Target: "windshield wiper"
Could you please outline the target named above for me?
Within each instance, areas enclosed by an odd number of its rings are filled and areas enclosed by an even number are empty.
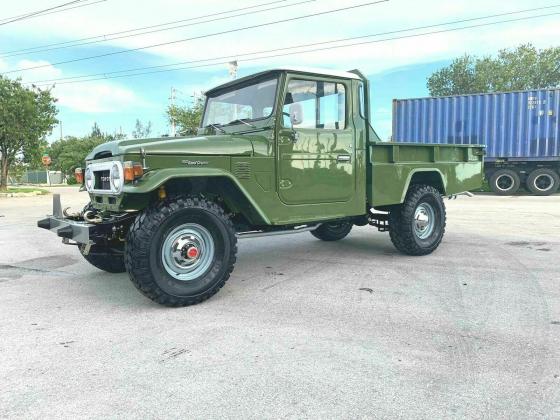
[[[232,121],[231,121],[226,125],[229,125],[234,124],[240,122],[252,128],[257,128],[256,126],[247,122],[243,119],[237,119]]]
[[[204,127],[206,128],[211,127],[222,132],[222,133],[226,133],[226,130],[225,130],[221,127],[219,125],[213,124],[208,124],[208,125]]]

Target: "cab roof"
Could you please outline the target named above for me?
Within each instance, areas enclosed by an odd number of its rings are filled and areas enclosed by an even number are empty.
[[[360,80],[362,79],[360,76],[352,71],[339,71],[326,69],[307,67],[281,67],[258,72],[220,85],[208,90],[205,95],[214,93],[216,91],[233,86],[267,75],[282,72],[298,73],[310,75],[315,75],[335,77]]]

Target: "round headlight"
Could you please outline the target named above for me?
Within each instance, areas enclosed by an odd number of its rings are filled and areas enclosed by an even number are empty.
[[[111,169],[110,176],[112,187],[117,191],[119,191],[121,187],[122,183],[122,181],[118,165],[114,164]]]
[[[93,174],[90,168],[88,167],[86,170],[84,179],[85,185],[87,190],[92,190],[94,185],[94,181]]]

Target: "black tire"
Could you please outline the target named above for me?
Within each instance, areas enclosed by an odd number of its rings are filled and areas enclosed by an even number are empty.
[[[95,244],[91,246],[88,254],[84,256],[85,244],[80,244],[79,251],[87,262],[99,269],[111,273],[124,273],[126,270],[124,262],[124,243],[120,242],[115,242],[109,245]],[[83,208],[83,213],[95,210],[91,203],[89,203]]]
[[[138,215],[128,233],[125,251],[125,264],[131,280],[137,289],[148,298],[160,304],[173,307],[186,306],[199,303],[214,295],[227,281],[234,267],[237,250],[237,241],[233,224],[222,208],[213,202],[203,198],[187,196],[177,196],[159,202],[148,208]],[[179,229],[179,234],[184,226],[190,226],[207,239],[199,244],[196,258],[206,262],[197,268],[201,270],[208,264],[208,269],[199,273],[175,274],[175,276],[184,275],[196,277],[187,280],[177,278],[171,275],[173,260],[177,261],[172,249],[177,251],[177,247],[165,245]],[[194,237],[182,232],[178,244],[182,243],[179,258],[185,263],[192,244],[185,251],[184,237]],[[165,260],[166,251],[174,255],[171,259]],[[206,253],[205,249],[213,249]]]
[[[124,247],[120,244],[115,244],[114,247],[110,247],[96,244],[91,246],[88,254],[84,256],[85,245],[81,244],[79,247],[80,252],[85,259],[87,261],[92,265],[101,270],[111,273],[122,273],[126,271],[124,260],[124,252],[123,254]]]
[[[324,223],[316,229],[310,232],[312,235],[317,238],[324,241],[336,241],[342,239],[348,235],[353,227],[353,223],[345,220],[340,221],[328,223]]]
[[[391,240],[395,247],[401,252],[410,255],[417,256],[430,254],[438,247],[442,240],[445,231],[446,221],[446,210],[440,193],[436,188],[426,185],[412,185],[408,191],[404,203],[393,210],[389,212],[389,231]],[[423,229],[418,223],[416,219],[417,214],[420,216],[424,214],[428,214],[428,223]]]
[[[541,169],[536,169],[529,174],[526,183],[527,189],[535,195],[544,196],[551,195],[558,191],[560,184],[560,177],[554,170],[546,168],[539,168]]]
[[[520,180],[519,175],[515,172],[511,170],[505,169],[500,169],[493,173],[490,179],[490,187],[495,194],[500,195],[513,195],[519,190],[520,186]]]

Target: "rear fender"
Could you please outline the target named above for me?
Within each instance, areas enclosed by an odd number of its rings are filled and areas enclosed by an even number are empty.
[[[405,199],[406,195],[411,184],[423,184],[432,186],[436,188],[442,195],[446,194],[447,187],[445,178],[440,170],[436,168],[418,168],[411,171],[408,176],[402,194],[400,203],[403,203]]]

